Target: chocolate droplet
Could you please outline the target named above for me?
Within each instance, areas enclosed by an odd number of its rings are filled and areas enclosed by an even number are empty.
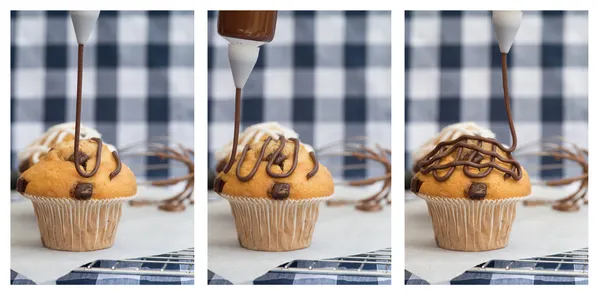
[[[477,152],[473,158],[472,162],[480,164],[479,163],[484,159],[481,153]]]
[[[78,160],[80,165],[86,170],[87,165],[87,161],[91,158],[89,156],[81,151],[78,151]],[[68,161],[73,162],[75,162],[75,154],[72,154],[68,159]]]
[[[289,197],[290,187],[290,185],[286,183],[275,183],[272,188],[270,194],[272,198],[277,200],[281,200],[285,199]]]
[[[87,200],[91,198],[93,193],[93,185],[90,183],[78,183],[75,187],[71,193],[72,197],[79,200]]]
[[[217,193],[221,193],[224,187],[225,183],[220,177],[216,177],[214,180],[213,186],[213,190]]]
[[[28,181],[22,177],[20,177],[17,179],[16,190],[20,193],[24,193],[28,184]]]
[[[415,176],[411,181],[411,191],[414,193],[418,193],[423,182],[420,180]]]
[[[273,163],[274,164],[280,166],[280,167],[283,171],[283,164],[286,159],[286,158],[283,154],[279,153],[275,159]],[[271,160],[273,158],[274,152],[271,152],[268,156],[267,154],[266,160],[267,162]]]
[[[487,185],[484,183],[472,183],[467,193],[468,198],[477,200],[481,200],[484,199],[487,193]]]
[[[506,180],[508,179],[512,176],[510,174],[506,173],[505,173],[503,177],[505,181]]]

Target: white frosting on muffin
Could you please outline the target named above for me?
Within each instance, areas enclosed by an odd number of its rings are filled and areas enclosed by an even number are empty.
[[[276,141],[279,137],[280,134],[287,138],[298,138],[298,134],[294,131],[281,125],[276,122],[264,122],[258,124],[252,125],[246,128],[239,136],[238,141],[237,154],[239,155],[247,144],[251,144],[259,142],[263,136],[270,136]],[[233,141],[232,140],[215,152],[215,157],[217,161],[228,160],[232,151]],[[302,143],[306,150],[310,152],[315,150],[312,147],[306,144]]]
[[[488,129],[480,126],[473,122],[461,122],[447,126],[440,131],[437,135],[430,139],[413,152],[412,155],[413,164],[419,161],[435,148],[440,142],[449,141],[453,140],[463,135],[479,136],[489,138],[495,138],[495,133]]]
[[[62,142],[67,135],[75,135],[75,122],[65,123],[52,126],[46,132],[25,148],[18,154],[18,160],[21,162],[30,158],[34,164],[38,162],[40,155],[46,153],[56,144]],[[97,130],[81,125],[80,128],[81,139],[101,138],[101,135]],[[107,144],[107,145],[114,152],[114,147]]]

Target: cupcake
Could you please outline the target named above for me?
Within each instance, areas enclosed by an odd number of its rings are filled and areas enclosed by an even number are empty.
[[[23,173],[30,167],[35,164],[53,147],[58,143],[65,141],[73,141],[75,134],[75,122],[65,123],[52,126],[44,133],[18,153],[19,173]],[[81,125],[80,128],[80,139],[101,138],[101,135],[97,130]]]
[[[416,150],[412,153],[413,169],[413,173],[417,173],[417,166],[419,161],[420,161],[440,143],[453,140],[463,135],[478,136],[489,138],[495,138],[496,136],[492,131],[473,122],[460,122],[445,127],[436,135],[423,144]]]
[[[120,162],[118,155],[98,138],[80,140],[78,156],[81,171],[91,177],[83,177],[75,168],[74,141],[63,141],[58,143],[20,176],[17,182],[17,191],[32,201],[36,215],[42,243],[47,248],[65,251],[91,251],[109,248],[113,245],[121,213],[122,203],[136,195],[137,191],[136,178],[130,169]]]
[[[287,138],[298,138],[298,134],[294,131],[281,125],[276,122],[263,122],[248,127],[239,135],[237,151],[237,158],[247,144],[254,144],[260,142],[265,136],[269,136],[277,140],[280,134]],[[220,148],[215,154],[215,158],[217,162],[216,170],[218,174],[226,165],[230,158],[231,152],[232,152],[233,140]],[[302,144],[309,152],[313,151],[313,148],[306,144]]]
[[[504,248],[509,242],[509,237],[516,212],[517,203],[527,198],[531,191],[530,179],[525,169],[519,165],[499,143],[492,139],[487,142],[471,139],[462,140],[461,136],[456,143],[465,144],[454,149],[451,145],[445,145],[436,154],[432,151],[419,162],[419,169],[411,181],[411,191],[426,201],[432,221],[436,242],[439,247],[450,250],[463,251],[484,251]]]
[[[222,197],[229,201],[234,219],[240,245],[250,250],[267,251],[288,251],[306,248],[311,244],[312,236],[317,220],[320,203],[334,195],[334,185],[330,172],[318,162],[314,152],[309,152],[297,138],[286,139],[282,134],[276,139],[265,135],[256,143],[246,144],[231,167],[223,169],[215,179],[213,189]]]

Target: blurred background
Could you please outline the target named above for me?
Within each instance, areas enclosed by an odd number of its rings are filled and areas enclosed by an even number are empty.
[[[180,143],[193,150],[194,105],[193,96],[193,52],[194,40],[192,11],[102,11],[96,26],[84,48],[84,58],[82,124],[99,130],[105,142],[112,144],[119,148],[138,142],[152,140],[156,137],[168,137],[170,144]],[[17,153],[33,141],[53,125],[75,120],[77,56],[77,44],[70,16],[67,11],[11,11],[11,130],[11,169],[17,169]],[[169,169],[147,171],[148,165],[165,162],[154,158],[124,158],[126,163],[141,180],[152,177],[180,176],[188,171],[175,163]]]
[[[242,98],[242,130],[250,125],[267,121],[275,121],[297,132],[301,141],[318,148],[330,143],[355,136],[366,136],[372,141],[390,149],[391,143],[391,17],[390,11],[339,11],[279,11],[274,41],[261,47],[259,59],[243,91]],[[227,41],[217,34],[217,11],[208,11],[208,126],[209,130],[208,161],[210,168],[215,169],[214,152],[232,139],[234,124],[234,86],[228,59]],[[334,177],[352,179],[384,173],[380,164],[368,164],[366,169],[342,172],[339,168],[344,164],[361,163],[354,159],[333,157],[319,160],[332,171]]]
[[[489,11],[406,11],[405,16],[406,148],[405,157],[407,169],[412,163],[411,152],[447,125],[463,121],[473,121],[492,130],[501,142],[509,145],[511,140],[504,106],[501,73],[501,58],[494,32]],[[588,143],[588,15],[586,11],[525,11],[522,22],[514,43],[508,55],[508,75],[512,109],[519,145],[535,142],[543,138],[561,135],[587,149]],[[581,169],[575,165],[560,169],[548,170],[541,173],[538,169],[541,164],[556,164],[552,158],[529,157],[519,160],[533,178],[554,178],[579,175]]]

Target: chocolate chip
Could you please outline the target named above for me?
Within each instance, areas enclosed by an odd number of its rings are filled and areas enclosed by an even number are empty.
[[[220,177],[217,177],[214,179],[213,188],[216,193],[218,193],[222,192],[223,189],[225,184],[225,180],[224,182]]]
[[[16,190],[20,193],[24,193],[28,184],[28,181],[22,177],[20,177],[17,179]]]
[[[282,200],[288,198],[289,196],[290,189],[290,185],[286,183],[275,183],[272,188],[270,192],[271,197],[274,199],[278,200]]]
[[[87,165],[87,161],[91,158],[88,155],[80,151],[78,151],[78,160],[80,165],[86,170]],[[75,154],[72,154],[67,160],[71,162],[75,162]]]
[[[477,200],[481,200],[484,199],[487,193],[487,185],[484,183],[472,183],[467,193],[468,198]]]
[[[476,163],[480,163],[484,158],[483,159],[482,153],[481,155],[478,151],[473,158],[472,161],[472,162]]]
[[[283,171],[283,164],[286,159],[286,158],[283,154],[279,153],[275,159],[273,163],[274,164],[280,166],[280,167]],[[272,152],[266,157],[266,161],[270,161],[273,158],[274,152]]]
[[[420,188],[423,183],[421,180],[419,180],[415,175],[411,181],[411,187],[410,187],[412,192],[417,193],[419,192]]]
[[[71,192],[71,196],[76,199],[81,200],[87,200],[91,198],[92,197],[93,189],[93,185],[90,183],[78,183],[75,187]]]

